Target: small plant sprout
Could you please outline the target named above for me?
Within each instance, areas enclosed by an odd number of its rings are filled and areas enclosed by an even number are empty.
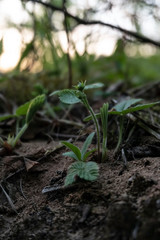
[[[160,104],[160,101],[155,102],[151,103],[143,104],[136,104],[138,103],[143,100],[141,99],[127,99],[117,104],[110,110],[108,112],[109,115],[119,115],[120,117],[119,134],[117,145],[115,149],[115,153],[118,151],[120,146],[122,142],[123,133],[124,125],[124,118],[127,114],[132,113],[136,111],[143,110],[154,106],[155,105]],[[84,119],[84,121],[88,121],[92,119],[92,114]],[[99,114],[96,114],[96,118],[97,118],[101,117],[101,113],[97,113]]]
[[[102,160],[103,162],[106,158],[107,154],[107,135],[108,119],[108,109],[109,105],[107,102],[105,105],[104,103],[101,109],[100,107],[100,111],[102,126],[102,132],[103,136],[102,145]]]
[[[129,113],[135,112],[136,111],[141,110],[152,107],[153,106],[160,103],[159,101],[157,102],[146,104],[136,104],[138,103],[143,100],[141,99],[127,99],[129,100],[125,100],[119,103],[114,106],[113,111],[111,109],[111,113],[114,114],[118,115],[120,116],[120,120],[119,133],[118,141],[117,145],[115,149],[115,154],[118,151],[120,146],[122,142],[123,133],[124,125],[124,117]],[[134,106],[132,108],[132,105],[136,105]]]
[[[117,153],[122,142],[123,133],[124,125],[124,116],[127,114],[123,112],[127,110],[131,107],[131,106],[141,101],[143,99],[128,99],[130,100],[125,100],[121,102],[114,106],[113,110],[116,110],[114,111],[118,113],[116,114],[120,116],[119,127],[119,135],[117,144],[114,152]]]
[[[62,141],[62,145],[63,144],[71,150],[70,152],[67,152],[62,155],[67,156],[68,156],[77,161],[73,163],[69,167],[67,176],[65,180],[65,186],[69,185],[76,181],[76,178],[77,176],[82,179],[90,181],[93,181],[97,179],[99,174],[99,168],[96,162],[91,161],[87,162],[86,161],[90,154],[96,150],[97,149],[93,149],[89,151],[87,151],[88,148],[91,143],[95,133],[91,133],[87,138],[85,141],[81,150],[76,146],[71,143],[64,141]]]
[[[100,130],[99,123],[97,119],[93,110],[88,101],[87,96],[84,91],[90,89],[99,88],[103,86],[103,84],[102,83],[98,83],[87,85],[86,86],[86,81],[84,82],[79,82],[75,87],[75,89],[66,89],[58,91],[56,91],[50,94],[50,96],[52,96],[56,94],[58,94],[59,98],[63,103],[68,104],[73,104],[78,103],[80,102],[84,104],[84,105],[90,113],[92,117],[93,121],[95,125],[96,132],[97,138],[97,143],[98,157],[100,157]]]
[[[22,105],[16,110],[16,114],[11,116],[15,117],[19,117],[25,115],[26,115],[25,120],[25,122],[21,129],[19,130],[18,131],[15,137],[13,136],[8,135],[7,141],[4,141],[1,137],[0,140],[0,144],[7,147],[8,148],[13,149],[16,145],[18,141],[24,133],[28,127],[29,125],[29,124],[33,118],[33,117],[36,112],[44,103],[46,98],[44,94],[40,95],[28,102]]]

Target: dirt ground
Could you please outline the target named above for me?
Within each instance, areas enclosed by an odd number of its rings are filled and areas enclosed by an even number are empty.
[[[15,150],[13,153],[5,154],[1,148],[0,156],[0,240],[16,240],[20,239],[27,240],[59,240],[156,240],[160,240],[160,141],[139,126],[137,126],[129,142],[122,147],[125,152],[124,158],[121,150],[115,157],[113,151],[115,133],[110,133],[109,144],[109,148],[106,161],[103,164],[98,162],[100,169],[100,174],[98,179],[94,182],[90,182],[79,180],[72,185],[64,187],[64,180],[67,173],[67,168],[73,162],[72,158],[61,156],[66,150],[54,134],[51,139],[47,136],[37,135],[33,137],[27,136]],[[64,124],[59,133],[72,136],[71,140],[79,146],[83,143],[84,138],[74,139],[74,137],[77,133],[73,126],[68,126],[67,131],[63,132]],[[94,153],[89,160],[97,160]],[[94,126],[87,126],[88,131]],[[2,128],[6,128],[3,124]]]

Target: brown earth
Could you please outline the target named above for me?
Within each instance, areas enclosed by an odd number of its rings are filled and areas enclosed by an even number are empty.
[[[63,184],[67,168],[72,160],[61,155],[65,148],[60,148],[50,153],[29,171],[23,170],[24,163],[23,159],[15,161],[17,158],[10,156],[4,157],[1,161],[1,180],[7,178],[2,184],[3,187],[7,192],[14,205],[14,209],[2,190],[0,194],[0,229],[1,239],[76,239],[105,239],[136,239],[155,240],[160,238],[160,158],[145,157],[128,162],[127,168],[124,168],[122,162],[113,160],[112,151],[107,152],[109,157],[107,162],[99,164],[100,168],[100,176],[96,182],[78,182],[69,187],[64,188]],[[40,153],[44,155],[45,150],[53,148],[58,143],[53,143],[48,145],[43,142],[34,142],[23,144],[19,151],[20,156],[25,156],[28,151],[36,158],[40,159]],[[48,193],[42,193],[46,186],[50,187]],[[19,172],[15,173],[18,169],[23,169]]]

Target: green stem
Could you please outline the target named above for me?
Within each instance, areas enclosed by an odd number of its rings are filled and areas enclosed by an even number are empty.
[[[54,119],[58,117],[57,116],[53,109],[51,108],[50,104],[46,101],[45,105],[47,109],[49,114],[50,114],[50,116],[54,118]]]
[[[26,122],[24,125],[18,133],[14,139],[12,146],[14,148],[15,147],[17,142],[21,137],[24,133],[28,127],[28,125]]]
[[[122,141],[123,132],[124,122],[124,117],[123,114],[120,118],[120,123],[119,132],[119,136],[117,145],[115,149],[114,153],[118,153],[116,152],[118,151]]]
[[[86,96],[85,95],[84,93],[82,100],[83,103],[90,113],[91,113],[92,117],[93,120],[96,128],[97,139],[97,143],[98,157],[100,157],[100,129],[98,121],[93,110],[89,104]]]
[[[107,139],[103,137],[102,146],[102,161],[103,163],[106,158],[107,154],[107,148],[106,147],[107,143]]]
[[[16,136],[18,133],[20,120],[18,117],[16,124]]]
[[[106,104],[104,104],[102,108],[101,107],[100,111],[102,126],[102,131],[103,135],[102,144],[102,160],[103,162],[106,158],[107,152],[107,134],[108,118],[108,103]]]

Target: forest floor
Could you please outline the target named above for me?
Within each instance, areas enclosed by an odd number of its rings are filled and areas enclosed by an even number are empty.
[[[120,150],[115,157],[114,150],[117,139],[117,120],[111,119],[109,121],[108,153],[106,161],[102,163],[98,161],[95,153],[91,156],[89,160],[94,160],[98,163],[100,170],[99,178],[95,181],[91,182],[80,180],[71,185],[64,187],[64,182],[67,172],[68,166],[74,161],[70,158],[62,155],[67,150],[61,143],[62,139],[69,140],[81,147],[87,135],[92,131],[94,127],[92,123],[83,123],[82,120],[87,114],[80,105],[73,107],[68,113],[68,120],[75,121],[76,119],[84,125],[83,130],[72,125],[63,123],[37,114],[36,117],[19,144],[12,153],[6,153],[2,147],[0,151],[0,240],[16,240],[20,239],[27,240],[58,240],[160,240],[160,140],[147,131],[136,123],[132,123],[131,120],[127,120],[122,148],[124,155]],[[132,91],[132,96],[144,98],[147,102],[158,98],[160,93],[160,83],[153,85],[153,90],[149,87]],[[145,121],[145,124],[150,128],[160,132],[160,117],[158,122],[154,118],[154,109],[143,112],[142,116],[137,117],[138,121]],[[5,134],[14,124],[14,120],[9,120],[1,123],[1,134]],[[111,96],[110,99],[105,99],[93,102],[93,107],[95,110],[105,102],[111,100]],[[129,139],[127,130],[134,125],[134,131]],[[126,95],[119,94],[115,97],[123,99]],[[91,147],[95,145],[96,139],[94,139]],[[148,115],[148,119],[143,117]]]

